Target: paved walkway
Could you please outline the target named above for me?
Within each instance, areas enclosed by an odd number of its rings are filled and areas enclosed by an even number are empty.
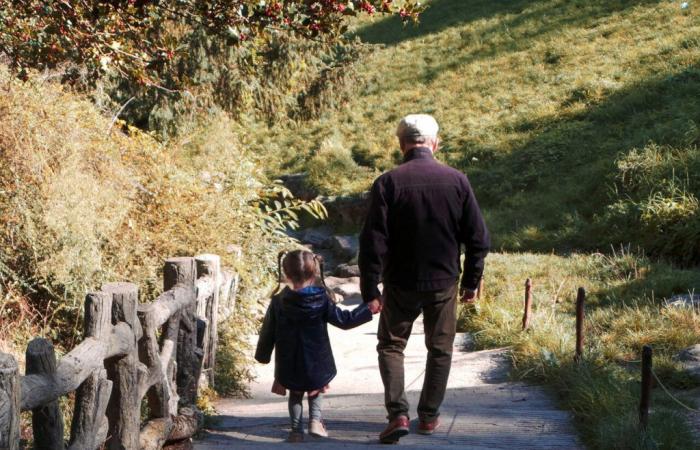
[[[462,334],[457,339],[448,391],[442,410],[442,428],[431,437],[411,433],[400,441],[400,447],[411,449],[566,449],[581,448],[572,428],[570,415],[558,409],[542,388],[508,381],[505,349],[474,352],[467,351],[470,336]],[[378,372],[375,348],[377,320],[377,315],[372,322],[350,331],[329,328],[339,374],[331,384],[331,391],[325,395],[323,411],[330,438],[318,439],[307,435],[304,444],[283,444],[299,449],[360,449],[387,448],[377,443],[377,436],[386,423],[381,379]],[[288,434],[287,399],[270,393],[273,377],[273,365],[257,365],[258,379],[250,385],[252,399],[223,399],[215,405],[219,413],[216,423],[194,447],[198,450],[249,449],[277,449]],[[416,426],[415,409],[423,379],[425,355],[421,324],[417,323],[407,349],[405,358],[407,390],[412,407],[412,430]],[[343,303],[349,307],[358,303],[357,295],[349,294]],[[352,291],[352,286],[345,286],[346,290]]]

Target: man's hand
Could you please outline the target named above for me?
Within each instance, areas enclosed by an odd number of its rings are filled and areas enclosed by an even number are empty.
[[[460,302],[463,303],[474,303],[476,300],[476,290],[472,290],[464,288],[461,288],[460,293]]]
[[[380,298],[375,298],[375,299],[367,303],[369,310],[373,313],[371,314],[376,314],[382,311],[383,306],[382,301]]]

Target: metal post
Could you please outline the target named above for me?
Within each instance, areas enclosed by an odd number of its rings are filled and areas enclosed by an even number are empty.
[[[525,286],[525,302],[524,313],[522,321],[522,329],[525,330],[529,328],[530,322],[531,309],[532,301],[532,282],[530,278],[527,278]]]
[[[586,293],[584,287],[579,287],[576,304],[576,346],[575,361],[580,362],[582,358],[584,347],[584,330],[583,330],[585,315],[585,301]]]
[[[644,345],[642,352],[642,368],[641,391],[641,397],[639,411],[640,426],[642,430],[646,430],[648,425],[649,411],[651,400],[652,378],[652,348],[648,345]]]

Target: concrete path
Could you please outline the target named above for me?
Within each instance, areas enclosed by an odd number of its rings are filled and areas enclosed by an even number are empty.
[[[455,347],[452,372],[441,416],[442,426],[433,436],[422,436],[413,432],[416,426],[415,409],[423,380],[425,357],[421,322],[417,322],[407,348],[405,360],[407,389],[412,408],[412,433],[401,440],[399,446],[411,449],[572,449],[581,448],[571,424],[570,414],[558,409],[542,388],[508,381],[505,349],[469,352],[469,335],[459,335]],[[307,435],[304,444],[282,444],[299,449],[358,449],[387,448],[377,443],[377,436],[386,423],[383,401],[383,389],[377,366],[375,347],[378,319],[376,315],[372,322],[350,331],[329,327],[338,373],[324,399],[323,414],[330,436],[326,439],[317,439]],[[215,423],[195,445],[196,450],[251,449],[277,449],[288,434],[287,399],[270,393],[273,377],[273,365],[257,366],[258,379],[250,385],[251,399],[224,399],[215,404],[219,415]],[[351,308],[360,301],[351,286],[345,286],[346,299],[343,304]]]

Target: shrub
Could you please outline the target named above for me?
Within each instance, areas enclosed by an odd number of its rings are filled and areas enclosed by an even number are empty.
[[[311,186],[322,194],[335,193],[350,193],[355,192],[366,184],[368,179],[374,172],[361,168],[354,160],[349,146],[345,144],[339,135],[333,135],[322,142],[306,165],[309,176],[308,181]]]
[[[83,296],[106,281],[125,280],[140,284],[143,302],[151,299],[161,291],[161,268],[164,257],[212,253],[222,255],[222,263],[239,271],[243,288],[239,295],[239,322],[249,325],[235,328],[239,338],[250,330],[257,301],[267,296],[278,248],[294,244],[279,232],[281,228],[295,223],[295,211],[303,207],[319,215],[324,212],[314,203],[305,205],[292,199],[286,190],[265,180],[260,159],[238,143],[232,122],[224,116],[192,124],[190,133],[164,145],[140,131],[121,123],[111,129],[109,120],[100,115],[88,100],[76,96],[51,83],[30,82],[26,84],[10,79],[5,71],[0,71],[0,81],[8,88],[0,100],[0,217],[5,225],[0,240],[0,274],[4,285],[12,288],[1,294],[27,297],[14,308],[26,305],[34,312],[33,321],[58,334],[54,336],[67,345],[77,333]],[[242,248],[243,258],[237,259],[231,248]],[[244,345],[242,339],[234,339],[230,345]]]

